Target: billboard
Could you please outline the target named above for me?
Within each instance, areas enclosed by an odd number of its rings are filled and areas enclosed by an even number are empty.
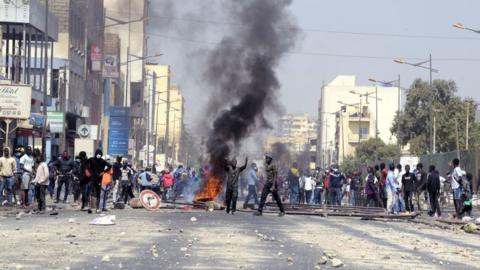
[[[92,45],[91,48],[91,52],[90,52],[92,67],[92,71],[101,71],[102,53],[100,47],[96,45]]]
[[[62,112],[47,112],[47,125],[49,128],[51,133],[63,133],[64,131],[64,113]]]
[[[0,85],[0,118],[17,119],[28,119],[30,115],[31,107],[31,99],[32,87],[25,85]]]
[[[118,57],[115,55],[105,55],[105,57],[103,60],[103,77],[106,78],[119,78],[119,64]]]
[[[121,156],[125,157],[128,156],[129,144],[130,118],[130,111],[128,107],[110,107],[109,132],[108,155],[113,156]]]

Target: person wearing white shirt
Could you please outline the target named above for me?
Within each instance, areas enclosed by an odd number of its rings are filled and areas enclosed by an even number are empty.
[[[405,211],[405,206],[402,192],[398,192],[397,195],[397,199],[394,205],[395,210],[397,213]],[[403,173],[401,164],[397,164],[396,168],[395,169],[394,174],[396,178],[396,184],[398,185],[398,189],[401,190],[402,188],[402,177],[404,173]]]
[[[305,202],[306,204],[310,204],[312,200],[312,194],[315,184],[315,182],[311,176],[312,175],[307,175],[307,177],[305,177]]]
[[[452,187],[453,196],[456,213],[456,217],[459,217],[459,213],[461,209],[460,201],[460,197],[462,192],[461,181],[462,181],[462,177],[464,177],[465,173],[460,167],[460,162],[458,158],[455,158],[452,163],[453,163],[454,169],[451,177],[452,179],[451,185]]]
[[[43,214],[46,207],[46,201],[45,199],[47,187],[49,186],[49,172],[48,165],[44,161],[42,155],[39,155],[35,158],[38,165],[37,170],[36,168],[35,178],[32,182],[35,186],[35,195],[38,205],[38,212],[36,213]]]
[[[21,157],[19,162],[22,173],[22,179],[20,187],[23,192],[21,194],[22,206],[24,207],[32,205],[33,198],[33,187],[31,186],[31,182],[33,177],[33,173],[34,163],[32,147],[28,146],[24,155]]]

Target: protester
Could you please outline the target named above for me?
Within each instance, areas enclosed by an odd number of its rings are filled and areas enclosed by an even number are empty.
[[[248,188],[248,193],[244,203],[243,208],[246,209],[250,200],[251,197],[253,197],[255,205],[259,204],[256,187],[257,187],[258,181],[257,171],[258,171],[257,165],[255,163],[251,163],[251,167],[247,174]]]
[[[162,178],[163,192],[162,197],[163,195],[163,200],[167,200],[170,199],[170,196],[172,192],[172,188],[174,184],[174,178],[171,172],[167,169],[166,169],[163,174]]]
[[[415,190],[416,177],[414,173],[410,172],[410,166],[406,164],[405,168],[405,172],[403,176],[402,177],[402,185],[405,204],[406,211],[409,212],[413,212],[414,210],[412,199],[413,194]]]
[[[3,155],[0,159],[0,203],[3,205],[9,204],[10,206],[13,202],[12,200],[13,196],[13,191],[15,183],[15,173],[17,169],[16,166],[16,159],[10,156],[10,150],[7,146],[3,151]],[[5,189],[7,196],[7,200],[4,200],[3,195]]]
[[[36,163],[37,165],[35,173],[35,178],[32,182],[35,187],[35,195],[37,202],[38,206],[37,213],[40,214],[44,214],[46,207],[46,192],[49,185],[49,171],[48,166],[45,162],[42,154],[36,155]]]
[[[304,173],[299,173],[299,190],[298,203],[300,204],[304,204],[306,200],[305,199],[305,183],[306,177]]]
[[[62,188],[63,184],[65,186],[65,190],[63,199],[63,203],[68,203],[67,200],[70,190],[70,186],[72,178],[72,173],[75,167],[74,161],[70,159],[67,151],[63,151],[61,158],[56,161],[53,165],[57,170],[60,174],[58,177],[58,183],[55,203],[58,203],[59,201]]]
[[[86,152],[82,151],[79,154],[80,167],[78,175],[80,187],[82,193],[81,210],[84,210],[88,205],[88,201],[90,194],[90,179],[92,175],[92,171],[90,167],[89,166],[88,158]]]
[[[112,176],[112,182],[113,180],[112,187],[113,185],[112,194],[112,198],[114,202],[116,202],[118,198],[118,193],[120,185],[120,181],[119,181],[122,175],[121,169],[122,167],[122,158],[121,156],[117,156],[116,159],[116,161],[112,166],[113,171]]]
[[[51,160],[48,164],[49,170],[49,184],[48,189],[50,197],[53,201],[55,193],[56,177],[57,174],[56,165],[58,157],[55,155],[53,155]]]
[[[284,216],[285,214],[282,202],[279,195],[277,190],[278,186],[277,182],[278,172],[276,167],[273,163],[273,158],[266,154],[265,161],[266,182],[263,187],[260,204],[258,210],[254,215],[261,216],[263,212],[263,208],[265,204],[268,195],[270,192],[275,200],[280,211],[279,216]]]
[[[397,197],[398,187],[394,171],[395,167],[393,163],[392,162],[389,166],[389,170],[387,174],[386,182],[387,196],[387,212],[390,213],[394,214],[398,214],[397,210],[395,209],[394,204],[396,200]]]
[[[396,183],[398,187],[397,192],[396,200],[394,204],[395,206],[396,212],[403,212],[405,211],[405,207],[404,200],[402,192],[402,176],[403,178],[402,165],[398,163],[394,172],[396,179]]]
[[[21,195],[22,207],[26,207],[32,205],[32,200],[31,195],[33,192],[31,187],[31,183],[33,176],[34,171],[33,170],[35,164],[34,163],[32,147],[28,146],[24,155],[20,159],[20,167],[22,171],[22,175],[20,188],[22,192]]]
[[[237,167],[237,160],[233,159],[232,161],[227,163],[225,170],[226,174],[226,192],[225,196],[226,208],[226,212],[228,215],[231,211],[232,216],[236,211],[236,205],[238,197],[238,185],[239,177],[241,172],[246,169],[248,161],[247,157],[244,165],[240,167]]]
[[[132,181],[134,173],[132,169],[128,164],[129,163],[125,162],[124,163],[121,169],[120,185],[121,189],[121,194],[119,198],[119,200],[123,200],[124,205],[125,203],[126,205],[129,199],[130,198],[134,198]]]
[[[100,205],[101,211],[105,212],[105,211],[109,210],[107,208],[107,202],[109,191],[111,190],[113,183],[113,168],[104,173],[102,176],[101,186]]]
[[[463,201],[462,205],[462,209],[459,214],[459,218],[463,217],[466,213],[466,216],[471,217],[471,216],[473,201],[472,197],[465,193],[464,192],[461,196],[461,200]]]
[[[90,200],[88,212],[90,214],[92,213],[92,209],[95,208],[97,213],[99,212],[100,201],[101,185],[102,178],[103,174],[109,171],[113,167],[109,163],[102,158],[103,153],[99,148],[95,152],[95,156],[90,158],[88,162],[88,166],[91,170],[91,175],[89,186],[90,184]]]
[[[329,204],[330,202],[330,169],[327,169],[325,172],[324,184],[325,192],[325,204]]]
[[[151,190],[152,186],[151,180],[152,182],[151,168],[147,167],[144,171],[139,174],[140,184],[140,191],[147,190]]]
[[[374,170],[372,167],[368,167],[367,170],[367,174],[365,182],[365,191],[366,197],[367,195],[364,207],[371,207],[372,205],[371,206],[372,200],[375,204],[375,208],[379,206],[380,202],[378,199],[377,189],[375,185],[376,179],[374,172]]]
[[[460,167],[460,162],[458,158],[455,158],[452,162],[454,168],[452,173],[451,176],[451,184],[453,195],[454,204],[457,218],[460,218],[460,213],[462,206],[460,201],[461,199],[461,195],[463,191],[462,188],[462,178],[464,177],[465,173]]]
[[[313,203],[318,205],[322,203],[322,197],[323,189],[322,176],[319,174],[321,173],[317,171],[317,175],[314,178],[315,182],[314,197]]]
[[[332,205],[336,205],[340,206],[341,205],[342,193],[342,187],[344,183],[345,179],[345,177],[339,170],[337,165],[333,165],[335,166],[332,166],[332,171],[330,174],[330,204]]]
[[[305,188],[305,203],[307,204],[311,204],[313,199],[313,191],[315,186],[315,182],[312,177],[310,173],[308,173],[305,178],[305,185],[304,190]]]
[[[388,170],[385,163],[381,163],[380,166],[380,177],[377,179],[379,180],[378,184],[378,188],[379,192],[378,192],[380,199],[382,203],[382,208],[383,206],[386,210],[387,208],[387,202],[388,198],[387,191],[387,186],[386,179],[387,181]]]
[[[416,173],[415,192],[415,197],[417,204],[418,211],[422,211],[423,210],[423,206],[422,201],[426,201],[426,195],[425,193],[426,189],[427,175],[425,171],[424,170],[423,165],[422,163],[418,163],[416,167],[417,171]]]
[[[430,204],[430,208],[429,215],[431,216],[436,215],[437,217],[441,217],[441,213],[439,201],[440,191],[440,180],[439,173],[435,170],[435,166],[431,165],[429,169],[429,173],[427,177],[426,189],[428,192]]]
[[[295,204],[300,202],[300,183],[298,165],[295,161],[292,166],[288,172],[287,178],[289,185],[289,191],[290,191],[289,195],[289,199],[290,203],[295,203]]]
[[[356,171],[353,174],[353,175],[350,182],[350,204],[351,206],[355,206],[359,205],[357,201],[360,196],[361,180],[360,173]]]

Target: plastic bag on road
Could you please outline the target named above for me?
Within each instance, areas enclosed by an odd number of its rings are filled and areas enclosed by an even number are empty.
[[[92,220],[89,224],[92,225],[115,225],[116,217],[115,215],[106,215],[108,216],[104,216],[98,217]]]

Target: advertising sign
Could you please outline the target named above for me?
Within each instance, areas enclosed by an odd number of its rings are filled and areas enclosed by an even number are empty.
[[[30,115],[31,107],[31,99],[32,87],[24,85],[0,85],[0,118],[17,119],[28,119]]]
[[[101,71],[102,54],[101,51],[100,47],[96,45],[92,45],[91,50],[91,55],[92,71]]]
[[[105,57],[103,61],[103,77],[108,78],[119,78],[119,66],[118,57],[115,55],[105,55]]]
[[[63,133],[64,131],[64,116],[63,112],[47,112],[47,125],[49,128],[51,133]]]
[[[75,139],[74,144],[74,149],[75,153],[77,154],[81,151],[85,151],[87,155],[87,157],[93,157],[94,155],[94,140],[90,139]]]
[[[110,110],[109,129],[109,133],[108,154],[111,156],[128,156],[129,142],[130,120],[130,112],[128,107],[111,107]]]

